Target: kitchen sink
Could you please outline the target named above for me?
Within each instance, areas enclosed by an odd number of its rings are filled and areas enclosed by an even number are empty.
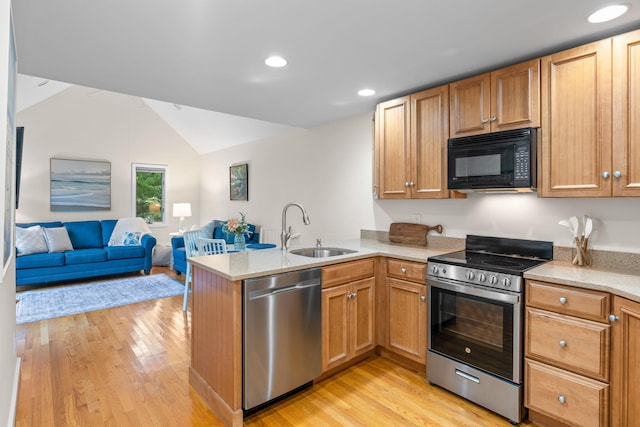
[[[290,253],[303,256],[317,258],[322,258],[343,255],[357,252],[357,251],[348,249],[328,247],[308,247],[310,248],[305,248],[290,250]]]

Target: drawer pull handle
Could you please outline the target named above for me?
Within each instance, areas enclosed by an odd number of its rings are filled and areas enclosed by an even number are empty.
[[[567,346],[567,342],[564,340],[560,340],[559,343],[560,347],[565,347]]]
[[[567,299],[564,297],[560,297],[559,302],[564,305],[565,304],[567,303]]]
[[[403,268],[400,269],[401,273],[406,274],[407,270],[407,269],[403,267]]]
[[[561,396],[558,396],[558,401],[563,404],[567,401],[566,400],[564,396],[563,395],[559,395]]]
[[[480,384],[480,379],[477,377],[462,371],[455,369],[455,374],[465,379],[475,383],[478,384]]]
[[[614,322],[619,320],[619,317],[618,316],[614,314],[610,314],[608,317],[608,318],[610,322]]]

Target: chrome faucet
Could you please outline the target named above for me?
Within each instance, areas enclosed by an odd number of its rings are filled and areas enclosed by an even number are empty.
[[[284,208],[282,214],[282,221],[281,242],[283,251],[288,251],[288,246],[292,236],[292,230],[289,226],[287,230],[286,219],[286,214],[289,207],[293,206],[297,206],[302,212],[303,217],[303,221],[305,225],[310,225],[310,220],[308,214],[306,210],[303,206],[298,203],[288,203]]]

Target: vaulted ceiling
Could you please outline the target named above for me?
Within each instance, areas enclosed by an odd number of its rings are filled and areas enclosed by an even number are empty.
[[[155,107],[186,127],[204,135],[197,148],[200,153],[214,150],[225,140],[239,143],[299,127],[305,128],[374,109],[375,104],[380,101],[599,38],[640,27],[640,0],[625,0],[632,6],[626,15],[609,23],[589,24],[586,17],[609,0],[452,0],[446,1],[424,0],[243,0],[239,1],[203,0],[167,1],[163,0],[57,1],[22,0],[12,3],[20,74],[163,101]],[[289,61],[285,68],[268,68],[263,59],[276,53]],[[373,97],[359,97],[356,92],[364,87],[377,90]],[[229,130],[212,138],[212,128]],[[186,107],[180,111],[174,104]]]

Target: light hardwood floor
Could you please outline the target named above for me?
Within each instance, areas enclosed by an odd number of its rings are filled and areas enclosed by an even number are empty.
[[[221,426],[219,422],[188,383],[188,369],[190,361],[190,314],[181,311],[182,297],[178,296],[60,318],[16,326],[18,355],[22,360],[16,426]],[[372,357],[300,393],[246,418],[246,426],[510,426],[507,420],[437,387],[430,386],[422,376],[382,357]],[[169,269],[155,267],[152,273],[163,273],[175,277]]]

